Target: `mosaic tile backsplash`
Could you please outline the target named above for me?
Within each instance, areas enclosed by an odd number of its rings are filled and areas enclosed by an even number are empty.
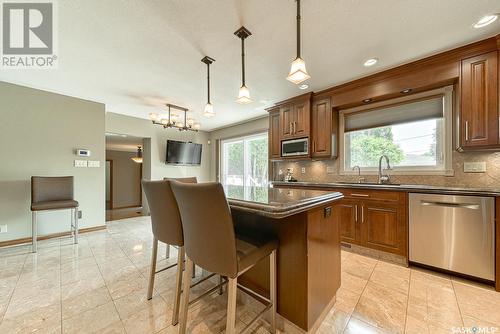
[[[484,188],[495,188],[500,189],[500,152],[492,153],[485,152],[461,153],[454,151],[452,157],[454,176],[422,175],[391,175],[391,182],[396,183],[440,186],[457,187]],[[357,175],[339,175],[339,159],[332,160],[285,162],[275,162],[273,170],[273,180],[282,180],[284,176],[277,173],[280,169],[285,173],[287,168],[293,168],[293,175],[298,181],[317,182],[321,183],[345,181],[346,182],[357,182]],[[464,173],[464,162],[482,162],[486,162],[486,173]],[[365,182],[377,182],[377,175],[363,175],[361,176],[365,178]],[[327,167],[332,167],[333,173],[327,173]],[[305,174],[301,173],[301,167],[305,167]]]

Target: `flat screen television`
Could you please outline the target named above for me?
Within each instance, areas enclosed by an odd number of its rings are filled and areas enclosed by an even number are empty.
[[[166,164],[187,165],[201,165],[202,145],[197,143],[176,141],[172,140],[167,140],[166,157]]]

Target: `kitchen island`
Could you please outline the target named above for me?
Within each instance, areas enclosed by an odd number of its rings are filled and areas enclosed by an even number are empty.
[[[277,309],[280,316],[306,332],[314,332],[334,304],[336,293],[340,285],[341,268],[340,243],[340,223],[334,213],[332,204],[344,196],[338,192],[315,190],[226,186],[226,193],[237,232],[259,238],[263,236],[272,236],[279,240],[277,279]],[[269,260],[265,259],[242,276],[240,280],[241,284],[265,297],[269,297]]]

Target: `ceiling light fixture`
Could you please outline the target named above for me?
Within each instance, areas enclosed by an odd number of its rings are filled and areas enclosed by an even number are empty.
[[[180,131],[193,131],[197,132],[200,128],[200,123],[195,120],[195,119],[187,117],[187,112],[190,111],[186,108],[178,106],[171,104],[165,104],[168,108],[168,117],[161,117],[156,113],[150,113],[150,118],[154,124],[163,126],[165,128],[176,128]],[[183,111],[184,113],[184,122],[178,119],[178,115],[171,113],[171,108]]]
[[[367,60],[366,60],[363,65],[366,67],[369,67],[374,65],[378,62],[378,58],[371,58]]]
[[[142,150],[141,146],[138,146],[137,151],[137,152],[136,156],[131,158],[131,160],[132,160],[137,163],[142,163],[143,161],[143,157]]]
[[[207,103],[205,106],[203,115],[208,118],[215,116],[215,112],[214,111],[212,103],[211,105],[210,94],[210,66],[215,60],[215,59],[205,56],[201,61],[207,65]]]
[[[235,101],[241,104],[247,104],[252,102],[249,91],[245,84],[245,60],[244,43],[245,39],[251,35],[251,32],[243,26],[237,30],[234,34],[241,39],[241,46],[242,54],[241,52],[242,60],[242,86],[240,87],[238,97]]]
[[[301,56],[301,44],[300,23],[301,19],[300,10],[300,0],[296,0],[297,4],[297,15],[296,19],[297,25],[297,37],[296,35],[297,41],[297,56],[293,62],[292,62],[290,71],[286,79],[293,83],[298,84],[310,78],[307,72],[305,63]]]
[[[473,25],[474,28],[481,28],[486,26],[494,22],[498,19],[498,14],[489,14],[491,15],[486,15],[481,18],[478,22]]]
[[[305,84],[303,84],[299,86],[299,89],[304,90],[309,88],[309,85]]]

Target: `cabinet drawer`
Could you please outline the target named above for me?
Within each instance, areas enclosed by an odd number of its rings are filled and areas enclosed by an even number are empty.
[[[346,198],[351,198],[362,199],[379,201],[394,202],[403,202],[405,197],[405,192],[395,191],[369,190],[363,189],[349,189],[343,188],[341,189],[336,189],[336,191],[343,193]]]

